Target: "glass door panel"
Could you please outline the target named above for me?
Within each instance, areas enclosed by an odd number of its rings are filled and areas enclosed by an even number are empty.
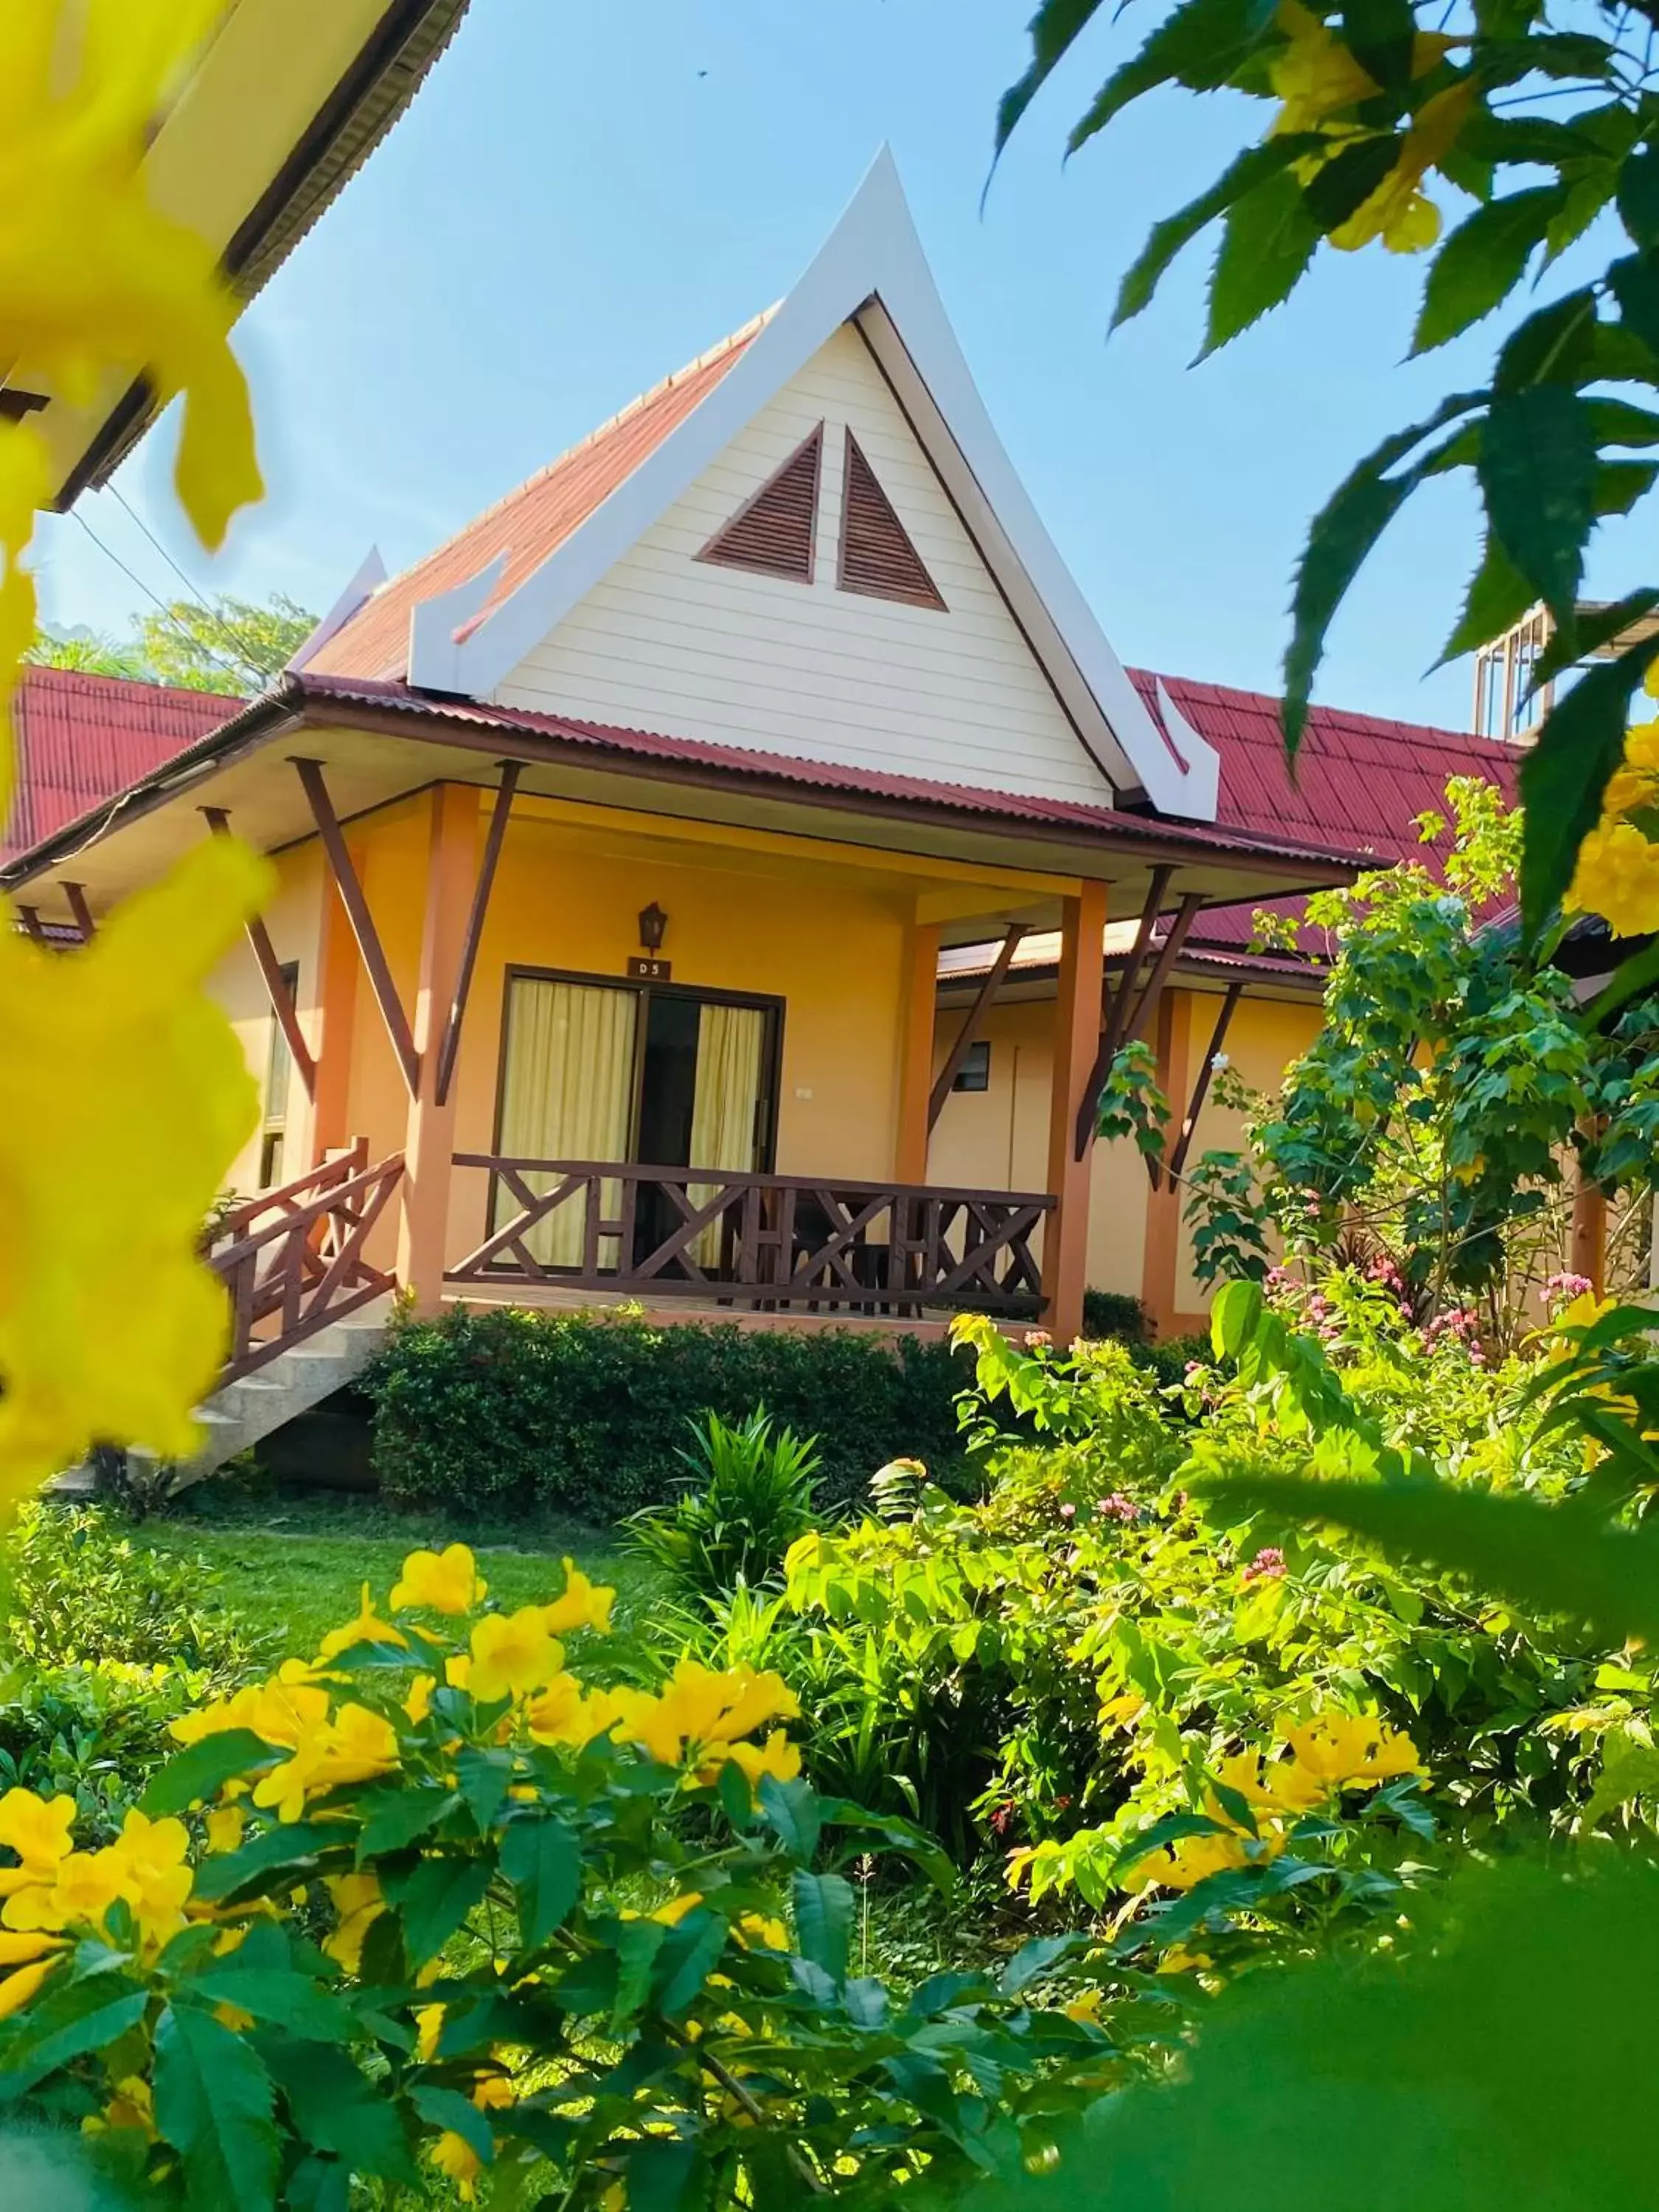
[[[499,1150],[503,1156],[575,1162],[621,1162],[629,1157],[640,1000],[629,988],[519,976],[510,979]],[[580,1267],[583,1261],[583,1205],[574,1197],[531,1231],[525,1242],[536,1260],[544,1266]],[[605,1217],[616,1218],[621,1194],[613,1182],[603,1187]],[[555,1186],[556,1179],[532,1174],[526,1182],[539,1196]],[[615,1266],[622,1255],[602,1252],[601,1262]]]

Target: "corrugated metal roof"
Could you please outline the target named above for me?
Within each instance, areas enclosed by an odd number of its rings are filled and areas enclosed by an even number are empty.
[[[1371,716],[1320,704],[1311,708],[1293,781],[1284,758],[1279,700],[1269,696],[1131,669],[1129,674],[1155,714],[1157,687],[1162,681],[1176,707],[1221,756],[1219,822],[1236,828],[1283,836],[1301,833],[1333,848],[1376,854],[1388,861],[1428,858],[1444,849],[1446,839],[1425,848],[1413,824],[1426,811],[1445,812],[1445,784],[1454,776],[1480,775],[1515,799],[1521,756],[1515,747],[1468,733]],[[1243,945],[1251,936],[1253,907],[1206,911],[1194,921],[1192,944]],[[1301,901],[1277,902],[1277,911],[1299,912]],[[1322,949],[1321,940],[1308,933],[1308,950]]]
[[[422,560],[383,586],[319,652],[307,673],[399,679],[406,673],[411,612],[419,602],[460,585],[504,554],[505,566],[485,606],[465,629],[471,630],[521,584],[617,489],[724,377],[762,325],[757,320],[646,394],[483,514]]]
[[[11,811],[0,847],[0,859],[27,849],[157,769],[238,713],[245,702],[236,698],[75,672],[28,666],[13,702],[16,777]]]

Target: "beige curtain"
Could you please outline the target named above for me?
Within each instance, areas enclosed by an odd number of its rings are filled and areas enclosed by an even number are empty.
[[[520,977],[511,986],[500,1147],[503,1156],[568,1161],[623,1161],[627,1158],[638,1000],[633,991]],[[529,1233],[526,1245],[541,1265],[578,1267],[583,1257],[584,1208],[574,1195]],[[617,1187],[611,1183],[603,1194],[606,1216],[615,1219],[618,1204]],[[539,1194],[555,1187],[557,1178],[527,1175],[527,1185]],[[511,1197],[500,1194],[495,1226],[508,1218]],[[601,1264],[615,1265],[617,1255],[601,1247]]]
[[[704,1003],[701,1012],[690,1155],[690,1166],[747,1172],[755,1166],[756,1112],[761,1090],[766,1018],[761,1009]],[[698,1265],[711,1268],[720,1258],[720,1224],[718,1219],[702,1232],[692,1249]],[[715,1187],[691,1185],[688,1194],[695,1205],[714,1197]]]

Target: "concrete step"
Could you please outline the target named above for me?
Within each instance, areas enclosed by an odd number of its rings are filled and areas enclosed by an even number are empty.
[[[173,1469],[170,1487],[174,1491],[194,1485],[356,1379],[385,1340],[390,1297],[376,1301],[276,1357],[263,1367],[224,1386],[196,1411],[204,1435],[198,1453]],[[94,1470],[88,1464],[64,1472],[46,1486],[45,1494],[64,1502],[77,1502],[96,1494]],[[154,1455],[135,1451],[129,1456],[153,1468]]]

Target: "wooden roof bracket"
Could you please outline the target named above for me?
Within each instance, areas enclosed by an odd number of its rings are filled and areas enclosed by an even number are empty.
[[[319,761],[294,756],[293,761],[306,793],[333,879],[359,948],[363,964],[411,1100],[419,1094],[420,1064],[410,1027],[325,782]]]
[[[1119,1043],[1119,1050],[1143,1036],[1156,1007],[1167,976],[1183,948],[1193,921],[1204,903],[1202,894],[1188,894],[1183,900],[1130,1015]]]
[[[1026,932],[1027,924],[1010,923],[991,969],[983,980],[964,1023],[933,1085],[927,1109],[927,1129],[930,1134],[973,1044],[978,1040],[986,1015],[1008,970],[1013,954]]]
[[[522,771],[522,763],[513,759],[501,762],[501,777],[481,861],[460,959],[454,994],[441,1047],[434,1087],[435,1102],[440,1107],[447,1103],[453,1079],[481,938],[514,799]]]
[[[246,935],[262,975],[275,1014],[309,1102],[315,1103],[317,1066],[301,1026],[296,1006],[263,918],[256,914],[246,923]],[[200,810],[214,836],[230,836],[228,812],[219,807],[202,806]]]
[[[1079,1106],[1075,1132],[1075,1158],[1083,1159],[1095,1138],[1101,1097],[1114,1061],[1122,1042],[1128,1006],[1158,912],[1162,908],[1175,868],[1169,863],[1154,867],[1133,946],[1118,987],[1107,1001],[1099,1048]]]
[[[82,883],[64,880],[62,886],[80,934],[82,945],[90,944],[96,933],[96,926]]]
[[[1176,1148],[1168,1165],[1172,1183],[1180,1181],[1200,1115],[1206,1097],[1217,1057],[1222,1050],[1237,1007],[1247,987],[1243,978],[1236,978],[1229,983],[1213,1030],[1207,1052],[1200,1068]]]

